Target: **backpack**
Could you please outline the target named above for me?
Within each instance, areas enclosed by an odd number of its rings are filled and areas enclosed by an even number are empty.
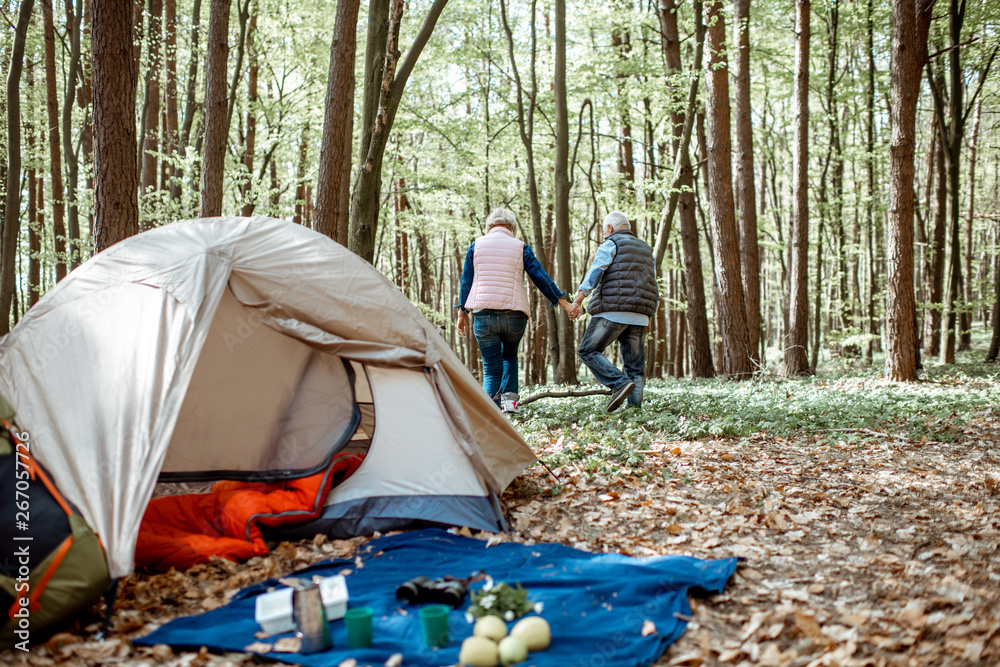
[[[0,396],[0,488],[0,576],[0,649],[13,647],[24,651],[43,637],[43,630],[69,618],[94,604],[110,583],[103,546],[77,509],[62,496],[43,466],[33,457],[30,433],[20,431],[13,420],[14,411],[4,397]]]

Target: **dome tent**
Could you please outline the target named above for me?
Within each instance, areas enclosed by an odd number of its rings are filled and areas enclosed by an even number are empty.
[[[504,526],[496,496],[536,457],[446,344],[435,327],[374,268],[327,237],[287,221],[256,217],[208,219],[175,223],[124,240],[79,267],[36,304],[0,343],[0,391],[17,408],[20,427],[31,435],[32,453],[49,470],[54,483],[101,538],[112,579],[131,573],[141,520],[157,485],[220,480],[279,481],[317,474],[341,452],[356,449],[366,454],[358,470],[320,499],[324,508],[307,529],[342,536],[400,527],[418,522],[497,530]]]

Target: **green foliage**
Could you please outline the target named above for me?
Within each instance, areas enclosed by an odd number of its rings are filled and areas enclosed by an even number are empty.
[[[995,381],[999,370],[994,366],[971,364],[935,367],[921,383],[898,384],[863,375],[836,380],[813,377],[806,379],[763,379],[740,383],[724,380],[655,380],[647,383],[641,412],[627,407],[609,415],[605,410],[606,396],[544,399],[523,406],[517,419],[519,428],[547,465],[557,467],[573,462],[590,473],[638,465],[644,453],[672,440],[694,440],[712,438],[744,439],[760,434],[778,438],[810,438],[817,443],[842,441],[861,444],[886,434],[899,438],[951,441],[959,435],[957,427],[977,414],[999,412],[1000,388]]]
[[[528,591],[517,581],[514,587],[502,582],[492,584],[488,582],[487,586],[470,594],[472,604],[468,611],[473,618],[480,618],[487,615],[493,615],[505,620],[512,620],[528,613],[534,609],[534,604],[528,600]],[[507,618],[508,614],[512,618]]]

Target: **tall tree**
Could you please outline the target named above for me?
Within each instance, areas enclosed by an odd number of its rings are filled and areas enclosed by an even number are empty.
[[[808,321],[808,132],[809,115],[808,98],[809,74],[810,18],[810,0],[796,0],[796,38],[794,151],[793,160],[793,202],[791,248],[791,287],[790,320],[788,337],[785,349],[784,373],[788,376],[808,374],[809,366],[807,355]]]
[[[139,232],[138,209],[137,136],[135,119],[138,66],[133,49],[134,28],[131,2],[124,0],[93,2],[92,13],[92,57],[94,153],[94,231],[95,253]]]
[[[20,142],[21,136],[20,84],[26,37],[30,21],[33,0],[22,0],[19,8],[6,84],[7,128],[7,161],[6,188],[2,229],[0,235],[0,300],[0,335],[6,334],[10,328],[10,316],[15,287],[16,252],[20,228],[21,158]]]
[[[915,116],[932,8],[936,0],[893,0],[891,31],[891,93],[890,114],[892,129],[890,141],[890,181],[886,249],[887,262],[886,337],[885,372],[888,379],[899,381],[915,380],[917,376],[916,352],[917,340],[913,272],[913,241]]]
[[[525,177],[528,188],[528,200],[532,239],[540,263],[547,272],[551,271],[545,249],[534,146],[535,116],[538,89],[537,84],[537,30],[536,21],[537,1],[532,0],[529,21],[531,38],[529,71],[530,87],[526,94],[515,55],[514,38],[507,11],[508,0],[500,0],[501,17],[507,39],[508,51],[515,87],[519,136],[525,151]],[[548,339],[550,347],[557,348],[557,320],[554,311],[543,304],[539,308],[543,325],[535,330],[537,336]],[[545,365],[540,363],[536,366],[539,380],[546,375]],[[541,353],[546,347],[540,344],[536,348]]]
[[[448,0],[434,0],[403,62],[397,69],[399,20],[404,6],[400,0],[392,0],[394,21],[390,19],[389,0],[370,0],[368,37],[366,46],[365,83],[362,119],[362,138],[359,155],[359,162],[351,198],[349,249],[371,263],[374,254],[381,200],[381,170],[386,145],[406,83]]]
[[[205,107],[205,134],[201,180],[201,190],[200,217],[221,216],[222,204],[226,145],[228,128],[228,88],[226,78],[229,53],[228,33],[231,0],[211,0],[206,63]]]
[[[950,0],[948,16],[950,43],[948,51],[949,64],[948,121],[945,123],[945,94],[942,86],[929,76],[929,80],[935,104],[935,114],[942,132],[943,142],[946,146],[950,224],[951,231],[949,295],[947,314],[947,337],[940,359],[945,363],[954,363],[956,342],[955,328],[962,278],[962,266],[960,248],[960,167],[961,153],[964,145],[965,127],[969,113],[996,54],[996,48],[990,55],[979,81],[979,87],[970,98],[968,107],[964,105],[965,81],[961,63],[962,31],[966,10],[966,0]]]
[[[79,205],[77,192],[79,176],[79,156],[73,145],[73,110],[77,95],[77,85],[82,73],[81,59],[82,61],[81,28],[83,7],[78,5],[75,12],[70,0],[66,1],[68,39],[70,43],[70,61],[68,67],[62,112],[62,138],[67,168],[66,194],[67,220],[67,245],[69,252],[70,269],[79,265],[81,253],[80,242]],[[81,140],[86,136],[84,131]]]
[[[164,145],[163,150],[167,165],[167,182],[165,186],[168,190],[171,201],[178,202],[180,198],[181,187],[176,175],[177,158],[179,135],[177,54],[177,31],[176,0],[165,0],[164,7],[165,47],[165,81],[166,129],[163,139]]]
[[[331,47],[320,162],[316,193],[315,229],[347,246],[349,229],[351,168],[352,162],[355,80],[354,72],[357,28],[360,0],[338,0],[334,31]]]
[[[751,376],[753,371],[741,274],[739,237],[736,226],[732,182],[732,159],[728,78],[729,74],[725,37],[725,24],[721,0],[710,0],[707,9],[708,39],[710,54],[706,86],[706,139],[707,143],[710,216],[713,242],[715,249],[715,275],[719,291],[718,311],[720,315],[723,339],[723,372],[730,377],[743,378]]]
[[[736,203],[739,219],[741,266],[749,343],[752,361],[755,367],[760,367],[760,277],[753,152],[752,115],[750,88],[750,45],[749,24],[750,0],[734,0],[734,21],[737,47],[735,63],[734,90],[735,103]]]
[[[555,201],[554,199],[557,279],[560,285],[569,285],[573,280],[570,249],[569,201],[570,186],[568,164],[569,138],[566,81],[566,0],[555,0],[555,47],[554,80],[556,128],[555,145]],[[555,379],[557,383],[577,383],[575,345],[572,325],[567,318],[557,317],[559,357],[554,360]]]
[[[258,82],[259,66],[257,48],[255,41],[257,29],[258,13],[258,6],[254,2],[251,12],[247,34],[247,49],[249,56],[249,67],[247,83],[247,109],[246,132],[244,143],[243,164],[246,172],[245,176],[246,180],[242,187],[243,204],[241,215],[247,217],[252,216],[256,205],[253,199],[253,177],[256,136],[256,122],[258,99]]]
[[[201,59],[200,46],[200,26],[201,0],[194,0],[193,4],[190,37],[190,55],[187,74],[185,98],[185,109],[178,144],[179,151],[181,158],[185,158],[194,123],[194,117],[198,114],[197,91],[198,65]],[[184,173],[179,169],[175,176],[175,182],[178,188],[176,196],[172,190],[171,197],[176,198],[181,198],[180,183]],[[192,179],[199,178],[198,173],[192,174]]]
[[[44,27],[47,111],[50,164],[50,177],[53,214],[53,229],[56,257],[56,280],[61,280],[67,274],[66,249],[66,235],[64,215],[65,211],[60,138],[60,130],[57,94],[54,25],[52,0],[41,0],[44,19]]]
[[[679,165],[676,200],[679,211],[685,275],[684,285],[686,289],[688,326],[690,333],[691,364],[690,369],[693,377],[713,377],[714,371],[709,333],[699,235],[696,218],[693,171],[688,148],[695,111],[696,89],[701,68],[705,30],[702,20],[702,4],[700,0],[693,2],[696,44],[691,81],[688,92],[671,83],[672,101],[671,121],[673,125],[675,141],[675,163]],[[674,82],[682,75],[679,36],[675,0],[659,0],[658,11],[667,82]],[[658,272],[662,266],[662,254],[671,220],[669,215],[661,223],[658,236],[656,257]],[[689,92],[686,106],[682,112],[680,105],[685,103],[683,94]],[[676,198],[672,188],[671,199]]]
[[[148,0],[147,56],[145,98],[142,116],[143,121],[140,139],[142,147],[142,155],[139,164],[142,196],[147,197],[157,189],[158,181],[159,126],[160,114],[160,84],[162,32],[163,0]],[[151,222],[151,217],[147,211],[145,218]]]

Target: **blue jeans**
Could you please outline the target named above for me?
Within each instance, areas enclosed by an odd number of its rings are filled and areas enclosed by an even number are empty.
[[[583,363],[590,369],[597,380],[614,391],[621,388],[630,380],[636,387],[628,397],[628,404],[637,407],[641,406],[644,382],[645,348],[646,326],[616,323],[602,317],[594,316],[590,320],[579,347],[578,354]],[[618,341],[624,368],[624,373],[613,365],[602,353],[614,340]]]
[[[520,311],[484,309],[473,314],[473,332],[479,345],[483,366],[483,381],[485,390],[499,407],[499,396],[504,393],[518,393],[518,366],[517,353],[519,344],[526,327],[528,316]]]

